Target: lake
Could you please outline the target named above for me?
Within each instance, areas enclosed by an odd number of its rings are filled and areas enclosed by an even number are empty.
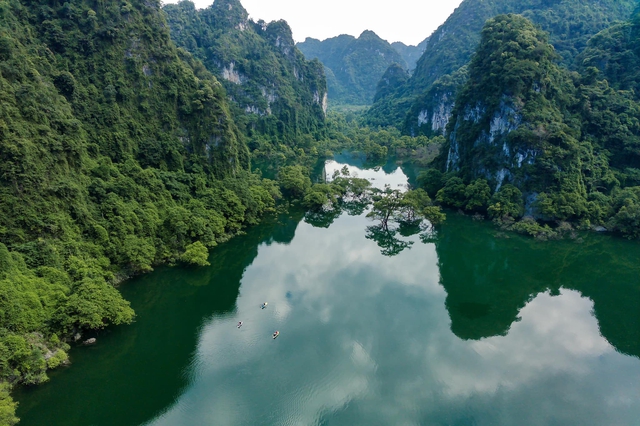
[[[16,391],[22,425],[119,425],[177,426],[210,425],[445,425],[459,426],[504,425],[638,425],[640,414],[640,244],[603,235],[583,234],[576,240],[543,242],[500,232],[491,224],[452,213],[435,233],[424,227],[403,228],[381,235],[360,210],[319,217],[294,209],[287,214],[269,220],[211,251],[209,268],[161,267],[120,287],[138,315],[135,323],[101,332],[96,345],[71,349],[72,367],[52,372],[50,383]],[[349,163],[351,173],[397,190],[407,185],[407,175],[394,164],[370,170],[348,157],[338,157],[326,165],[327,175]],[[271,336],[277,329],[281,334],[275,341]]]

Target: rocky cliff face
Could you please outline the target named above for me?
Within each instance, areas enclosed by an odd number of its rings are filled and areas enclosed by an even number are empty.
[[[617,24],[593,37],[582,56],[580,72],[572,72],[559,65],[562,59],[547,41],[546,34],[521,15],[501,15],[487,21],[476,53],[469,64],[467,81],[460,87],[446,130],[446,147],[438,161],[441,170],[452,173],[440,197],[446,203],[458,203],[448,194],[455,194],[457,181],[472,182],[464,191],[472,194],[478,179],[486,180],[493,191],[515,194],[523,203],[526,214],[549,223],[555,221],[579,221],[585,224],[598,223],[632,238],[640,238],[640,135],[640,101],[635,91],[639,78],[636,65],[640,56],[640,22],[636,16],[629,22]],[[431,116],[431,130],[439,118],[446,118],[447,113],[433,115],[425,109],[419,117],[421,125],[426,126]],[[530,221],[513,228],[531,234],[546,232]],[[504,214],[497,204],[489,208],[493,214]],[[501,195],[501,203],[513,203]],[[433,102],[436,113],[438,103]]]
[[[433,132],[433,126],[429,126],[429,120],[425,121],[425,114],[431,115],[438,101],[428,94],[434,84],[442,78],[455,72],[469,61],[480,39],[480,32],[486,20],[499,14],[510,13],[521,14],[540,26],[550,34],[550,40],[560,55],[562,64],[573,66],[576,55],[584,49],[590,37],[609,26],[614,21],[628,19],[637,3],[635,0],[589,0],[585,1],[569,0],[546,1],[534,0],[515,1],[511,0],[465,0],[461,4],[442,26],[437,29],[427,40],[424,53],[418,62],[412,77],[405,85],[386,97],[376,96],[377,100],[369,114],[369,119],[372,123],[385,125],[400,124],[392,121],[395,117],[404,116],[405,132],[410,134],[423,131],[427,134]],[[420,115],[423,125],[417,125]],[[386,124],[383,120],[384,116],[389,117]],[[402,111],[394,111],[398,108],[406,108]]]
[[[425,94],[417,98],[408,114],[404,124],[403,132],[414,135],[422,134],[429,136],[444,135],[452,114],[455,102],[459,89],[466,81],[468,77],[468,71],[466,65],[453,74],[445,76],[435,82]]]
[[[447,146],[446,170],[460,173],[469,179],[484,178],[497,190],[505,183],[512,183],[528,191],[541,191],[558,182],[541,175],[541,168],[571,168],[577,165],[576,141],[564,120],[562,97],[558,95],[566,82],[564,73],[554,62],[555,55],[544,34],[535,28],[531,22],[517,15],[503,15],[487,22],[479,48],[469,67],[469,77],[462,89],[452,113],[447,129]],[[560,151],[564,152],[562,159],[556,156]],[[432,119],[432,127],[438,121]]]
[[[519,129],[523,123],[523,110],[515,106],[512,98],[505,95],[496,109],[488,114],[486,105],[480,103],[472,107],[467,105],[462,111],[462,116],[456,116],[456,122],[449,136],[449,147],[446,166],[446,171],[460,171],[463,166],[462,159],[468,148],[457,136],[462,127],[475,126],[481,128],[473,144],[473,149],[492,153],[490,161],[476,168],[474,172],[475,177],[481,177],[495,184],[495,191],[498,191],[505,181],[514,181],[518,175],[517,171],[522,170],[523,164],[532,165],[540,152],[541,147],[529,146],[521,146],[512,143],[509,139],[510,134]],[[488,127],[480,125],[481,121],[489,122]]]
[[[295,46],[290,28],[285,21],[263,22],[253,22],[238,0],[216,0],[208,9],[197,10],[192,2],[187,1],[165,6],[164,10],[167,15],[173,40],[203,62],[208,69],[221,80],[236,109],[236,116],[247,134],[254,132],[270,135],[294,142],[300,134],[321,132],[324,127],[327,88],[322,65],[316,61],[307,61]]]

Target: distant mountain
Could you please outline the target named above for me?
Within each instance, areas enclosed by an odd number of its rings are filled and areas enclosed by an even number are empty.
[[[211,6],[198,11],[190,0],[164,6],[172,37],[175,43],[195,56],[221,81],[236,108],[236,119],[246,133],[257,132],[293,142],[302,134],[315,134],[323,129],[327,103],[327,88],[322,66],[319,61],[307,61],[304,56],[295,46],[290,28],[285,21],[266,22],[249,20],[247,12],[238,0],[216,0]]]
[[[330,102],[338,104],[366,105],[372,103],[378,82],[390,65],[397,64],[406,69],[407,65],[401,54],[388,43],[371,31],[364,31],[358,38],[348,35],[342,35],[322,41],[308,37],[304,42],[296,44],[309,60],[316,58],[324,65],[327,78],[329,97]]]
[[[425,50],[412,76],[406,84],[384,97],[379,96],[366,117],[371,125],[395,125],[401,127],[409,134],[441,134],[444,130],[439,115],[441,111],[451,111],[456,94],[455,87],[450,87],[444,98],[441,91],[429,94],[436,81],[457,71],[469,61],[480,39],[480,32],[486,20],[499,14],[510,13],[522,14],[550,34],[550,41],[559,55],[563,64],[573,67],[575,56],[585,48],[590,37],[611,25],[615,21],[627,19],[638,4],[636,0],[464,0],[449,18],[428,38]]]
[[[409,70],[415,69],[417,62],[420,58],[424,52],[427,46],[429,38],[427,38],[417,45],[418,46],[406,45],[401,42],[395,42],[390,45],[402,56],[405,61],[407,65]]]

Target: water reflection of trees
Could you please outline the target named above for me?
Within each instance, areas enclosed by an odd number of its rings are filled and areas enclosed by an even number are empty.
[[[231,313],[235,308],[242,276],[257,256],[260,244],[290,244],[304,213],[301,209],[291,209],[287,215],[265,219],[260,225],[248,229],[246,233],[214,249],[209,259],[211,266],[204,268],[160,267],[157,271],[137,278],[121,286],[126,299],[130,300],[137,313],[137,320],[133,325],[109,329],[99,336],[100,348],[91,353],[91,362],[94,368],[79,365],[61,373],[47,385],[33,389],[21,389],[19,396],[22,420],[29,424],[31,410],[38,404],[38,412],[47,414],[49,418],[65,419],[65,424],[145,424],[173,403],[179,393],[189,382],[188,369],[198,344],[199,330],[205,318]],[[86,364],[86,354],[74,349],[71,354],[79,364]],[[83,383],[108,383],[108,386],[93,386],[89,396]],[[29,398],[20,398],[25,392],[33,392]],[[80,408],[76,401],[88,401]]]
[[[312,210],[307,212],[304,217],[304,221],[314,227],[319,228],[328,228],[343,212],[339,209],[329,209],[325,210]]]
[[[367,217],[379,223],[366,228],[366,238],[376,242],[384,256],[394,256],[411,247],[414,242],[406,239],[422,232],[420,240],[425,243],[432,242],[435,231],[434,226],[442,222],[445,218],[439,207],[434,205],[426,192],[422,188],[405,192],[391,189],[387,184],[384,190],[373,188],[368,180],[352,177],[346,165],[342,170],[335,170],[330,183],[314,185],[304,198],[302,204],[306,207],[305,222],[315,227],[327,228],[344,212],[350,215],[361,215],[368,211]]]
[[[380,252],[385,256],[396,256],[413,245],[415,242],[407,239],[415,235],[420,235],[420,241],[425,244],[432,243],[435,236],[435,231],[429,222],[421,220],[401,221],[384,224],[371,225],[366,228],[365,238],[375,242],[380,248]],[[359,200],[361,201],[351,201],[342,203],[338,206],[329,209],[315,210],[311,210],[305,213],[304,221],[310,225],[317,228],[328,228],[339,217],[345,212],[350,216],[359,216],[365,213],[371,202]]]
[[[400,253],[407,248],[411,247],[414,242],[401,239],[397,237],[399,233],[397,229],[391,229],[382,225],[374,225],[366,228],[366,238],[375,242],[381,250],[381,253],[386,256],[394,256]]]
[[[548,292],[557,296],[562,288],[577,291],[594,302],[594,314],[598,321],[601,333],[618,351],[640,357],[640,263],[640,245],[624,240],[588,234],[580,241],[563,241],[541,242],[515,235],[498,235],[490,224],[474,224],[466,218],[450,217],[447,226],[442,228],[434,240],[439,260],[441,283],[447,293],[446,306],[450,316],[452,332],[462,339],[478,339],[507,334],[512,324],[517,321],[520,310],[540,293]]]

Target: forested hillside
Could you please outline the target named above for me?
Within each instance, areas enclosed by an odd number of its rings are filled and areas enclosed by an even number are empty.
[[[113,285],[133,274],[148,271],[161,262],[207,263],[207,250],[238,232],[244,224],[256,223],[261,214],[272,208],[279,191],[273,183],[248,173],[249,152],[230,112],[224,87],[198,61],[173,46],[159,0],[134,0],[118,2],[19,0],[0,0],[0,282],[0,424],[13,424],[12,404],[6,393],[7,384],[31,384],[46,381],[46,370],[66,362],[67,338],[86,339],[84,332],[131,321],[135,314]]]
[[[414,74],[406,84],[384,97],[378,96],[366,119],[373,125],[394,125],[403,128],[404,132],[411,134],[442,134],[445,128],[441,125],[443,116],[449,119],[456,93],[457,83],[452,85],[452,81],[459,82],[461,74],[458,70],[469,61],[480,39],[480,32],[486,20],[499,14],[512,13],[522,14],[550,34],[550,41],[554,46],[563,65],[573,67],[576,55],[584,49],[590,37],[609,26],[615,21],[628,19],[637,4],[637,0],[557,0],[551,1],[529,0],[522,1],[506,0],[464,0],[447,21],[430,36],[424,53],[418,62]]]
[[[631,91],[635,94],[636,99],[640,99],[640,4],[630,21],[617,24],[601,32],[590,40],[585,50],[578,56],[577,65],[582,72],[586,72],[589,67],[596,67],[601,73],[601,77],[606,78],[610,85],[619,90]]]
[[[401,42],[394,42],[390,44],[402,57],[406,63],[409,70],[415,69],[417,62],[420,58],[424,52],[428,43],[428,37],[416,46],[411,45],[407,45]]]
[[[390,65],[397,64],[406,69],[407,65],[401,54],[386,41],[378,37],[373,31],[365,31],[357,38],[347,35],[342,35],[322,41],[310,38],[296,45],[305,55],[309,59],[317,58],[324,65],[328,83],[329,101],[334,104],[361,105],[370,105],[374,97],[378,82]]]
[[[202,61],[224,86],[235,110],[234,116],[243,131],[251,138],[267,137],[272,140],[280,140],[293,144],[303,134],[322,135],[327,105],[327,91],[322,65],[317,61],[307,61],[295,46],[289,26],[285,21],[263,22],[254,22],[248,19],[248,14],[238,0],[215,0],[211,6],[198,11],[190,0],[164,6],[173,39],[176,45],[185,49]]]
[[[163,7],[159,0],[0,0],[0,425],[16,424],[9,389],[16,384],[36,384],[47,380],[46,371],[66,363],[68,350],[109,325],[130,323],[136,315],[114,286],[163,263],[207,264],[208,251],[275,209],[281,191],[312,211],[339,204],[345,194],[369,183],[345,177],[334,184],[312,184],[306,169],[295,162],[310,162],[322,154],[353,148],[379,161],[390,154],[412,160],[417,167],[432,166],[419,176],[421,209],[441,218],[438,204],[491,217],[502,227],[547,239],[578,227],[602,226],[630,238],[640,238],[640,10],[629,20],[635,0],[465,0],[455,14],[427,40],[426,49],[412,77],[408,74],[406,61],[389,43],[367,30],[358,39],[344,35],[323,42],[309,39],[298,46],[324,63],[332,103],[375,104],[368,116],[369,124],[398,124],[398,129],[358,128],[354,116],[326,115],[327,84],[320,61],[310,61],[296,47],[286,22],[252,22],[238,0],[216,0],[210,8],[198,11],[190,1]],[[250,172],[250,158],[267,159],[281,168],[277,183]]]
[[[588,50],[581,56],[583,73],[571,72],[560,65],[562,60],[548,40],[547,35],[530,21],[520,15],[501,15],[486,22],[479,46],[468,67],[468,78],[460,90],[447,128],[447,140],[439,161],[440,171],[432,169],[422,176],[422,181],[440,203],[474,212],[487,213],[511,229],[546,238],[570,228],[565,221],[584,226],[602,225],[629,237],[640,238],[640,105],[633,91],[617,90],[637,84],[637,68],[623,69],[619,63],[635,63],[638,59],[639,22],[637,17],[630,23],[618,25],[599,34],[590,41]],[[513,223],[524,215],[529,216],[521,222]],[[589,64],[600,64],[601,72]]]

